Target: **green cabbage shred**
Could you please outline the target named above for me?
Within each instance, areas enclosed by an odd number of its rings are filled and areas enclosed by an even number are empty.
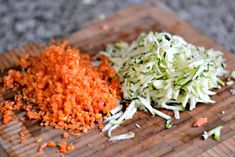
[[[106,50],[101,53],[108,57],[112,65],[117,71],[117,75],[120,77],[122,84],[123,99],[132,102],[131,107],[126,110],[133,115],[136,111],[136,109],[148,111],[153,115],[157,115],[167,120],[171,120],[170,116],[160,111],[160,109],[167,109],[173,111],[178,114],[174,116],[179,118],[178,112],[187,109],[192,110],[196,107],[197,103],[216,103],[209,97],[212,95],[217,94],[210,89],[219,88],[225,84],[218,78],[226,73],[224,69],[225,66],[222,52],[195,46],[186,42],[185,40],[178,36],[166,33],[151,32],[147,34],[141,34],[136,40],[129,44],[125,42],[119,42],[108,46]],[[107,123],[112,126],[119,126],[128,116],[124,111],[123,115]]]

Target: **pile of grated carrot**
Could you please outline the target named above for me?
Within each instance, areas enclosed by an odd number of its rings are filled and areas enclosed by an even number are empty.
[[[118,100],[121,96],[120,84],[119,80],[115,75],[116,71],[111,67],[109,65],[108,59],[104,56],[99,56],[101,63],[97,66],[93,66],[91,58],[86,54],[81,54],[78,48],[74,48],[64,41],[63,43],[50,45],[44,50],[43,54],[35,56],[26,55],[22,55],[18,64],[22,69],[21,71],[13,70],[9,70],[8,75],[4,77],[4,87],[13,91],[17,91],[18,93],[15,97],[15,101],[6,101],[0,104],[0,111],[3,115],[3,123],[8,123],[14,110],[26,110],[28,119],[36,119],[41,120],[41,125],[48,126],[52,126],[55,128],[87,132],[90,128],[94,127],[94,124],[102,122],[103,115],[107,115],[111,109],[115,108],[118,104]]]

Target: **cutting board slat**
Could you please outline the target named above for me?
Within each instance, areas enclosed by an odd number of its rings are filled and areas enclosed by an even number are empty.
[[[75,144],[75,150],[65,155],[68,156],[93,156],[95,157],[104,156],[189,156],[225,156],[231,156],[235,155],[235,96],[231,96],[229,91],[232,87],[224,87],[218,90],[216,95],[212,97],[217,103],[213,105],[203,104],[199,104],[197,108],[191,112],[187,111],[180,114],[181,119],[176,121],[174,126],[170,129],[165,129],[165,121],[158,117],[151,117],[148,113],[139,112],[130,120],[121,126],[115,133],[123,133],[127,131],[132,131],[136,133],[136,137],[131,140],[116,142],[109,142],[106,136],[96,128],[93,129],[79,137],[72,137],[66,141]],[[235,55],[225,50],[210,39],[179,18],[171,11],[166,7],[157,1],[155,2],[149,2],[139,5],[131,7],[108,16],[107,19],[100,21],[94,21],[84,25],[80,31],[65,38],[75,45],[79,45],[81,51],[93,55],[104,49],[106,45],[113,42],[122,40],[130,42],[136,38],[141,32],[158,31],[165,31],[182,36],[189,42],[203,47],[217,49],[223,51],[226,59],[227,69],[231,70],[235,69]],[[60,156],[54,148],[46,149],[42,152],[37,151],[41,143],[35,143],[37,139],[42,138],[45,142],[50,140],[61,141],[62,130],[55,130],[49,127],[41,127],[38,121],[29,122],[31,121],[22,122],[20,120],[24,114],[22,113],[16,113],[11,122],[5,125],[0,122],[0,149],[8,156],[14,157],[35,156],[47,157]],[[15,66],[18,59],[18,54],[25,53],[37,54],[43,51],[43,45],[39,45],[34,43],[30,43],[17,49],[4,53],[0,55],[0,72]],[[209,130],[218,125],[225,125],[222,131],[221,142],[214,142],[211,138],[205,141],[200,138],[204,130]],[[209,123],[205,126],[198,128],[193,128],[192,125],[198,117],[208,117]],[[21,143],[19,132],[24,132],[26,139],[25,143]],[[0,86],[0,102],[7,95],[2,95],[5,91]],[[108,26],[108,30],[101,29],[104,25]],[[135,124],[139,124],[142,129],[136,128]],[[223,116],[220,111],[226,111]],[[166,112],[172,115],[168,110]]]

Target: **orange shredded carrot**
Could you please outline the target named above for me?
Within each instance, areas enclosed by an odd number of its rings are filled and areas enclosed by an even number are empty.
[[[42,150],[47,147],[47,143],[44,143],[39,147],[38,152],[44,151]]]
[[[86,132],[93,127],[96,122],[98,123],[102,121],[104,115],[108,114],[111,109],[115,108],[118,104],[117,98],[118,100],[121,96],[120,81],[115,75],[116,71],[110,66],[107,57],[100,55],[101,65],[94,67],[91,62],[93,60],[86,54],[80,54],[79,49],[71,47],[68,43],[65,42],[48,46],[41,55],[35,56],[25,55],[21,56],[18,65],[25,69],[23,71],[11,70],[8,71],[8,75],[4,77],[4,87],[13,91],[20,90],[20,94],[16,95],[15,102],[5,102],[0,104],[0,110],[3,114],[3,123],[9,123],[12,111],[21,109],[26,111],[28,119],[37,119],[41,120],[40,125],[46,126],[50,125],[58,129],[72,130]]]
[[[8,123],[11,119],[11,117],[13,113],[12,110],[13,112],[13,106],[14,108],[13,104],[14,106],[14,102],[6,101],[1,103],[0,104],[0,111],[3,115],[2,114],[3,122],[4,124]]]
[[[63,133],[63,138],[68,138],[69,136],[70,135],[66,132]]]
[[[103,129],[104,127],[104,125],[103,124],[99,124],[98,127],[99,129]]]
[[[67,146],[67,151],[73,151],[75,148],[74,143],[73,145],[72,143]]]
[[[61,153],[66,153],[67,151],[67,143],[66,142],[62,142],[59,144],[59,148],[58,152]]]
[[[207,118],[200,118],[196,120],[193,126],[195,127],[199,127],[207,123],[208,122]]]
[[[56,145],[57,144],[53,141],[49,141],[47,144],[48,147],[55,147]]]

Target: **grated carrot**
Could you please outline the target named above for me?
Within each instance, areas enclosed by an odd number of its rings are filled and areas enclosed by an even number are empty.
[[[6,101],[5,102],[1,102],[0,105],[0,111],[3,115],[2,116],[3,120],[3,124],[4,124],[8,123],[11,119],[11,117],[13,113],[12,111],[14,106],[14,102]]]
[[[103,124],[99,124],[98,127],[99,129],[103,129],[104,127],[104,125]]]
[[[199,127],[207,123],[208,122],[207,118],[201,118],[203,117],[199,118],[195,121],[195,122],[193,126],[195,127]]]
[[[41,55],[31,56],[27,54],[21,56],[18,65],[24,69],[23,71],[11,70],[8,71],[8,75],[4,77],[4,87],[13,91],[19,91],[16,97],[15,102],[7,101],[0,104],[0,110],[3,114],[3,123],[9,123],[12,111],[21,109],[26,111],[28,119],[37,119],[41,120],[40,125],[46,126],[50,125],[57,129],[72,130],[86,132],[93,127],[96,122],[98,123],[102,121],[104,115],[108,114],[111,109],[115,108],[118,104],[117,98],[118,100],[121,96],[120,83],[119,78],[115,76],[116,72],[112,67],[110,67],[108,59],[104,56],[100,56],[101,64],[96,67],[92,65],[92,59],[86,54],[80,54],[79,49],[71,47],[68,43],[64,42],[63,43],[50,45],[47,47]]]
[[[38,152],[42,152],[44,149],[45,148],[47,147],[47,143],[44,143],[39,147]]]
[[[73,145],[72,143],[67,146],[67,151],[73,151],[75,148],[74,143]]]
[[[56,145],[57,144],[53,141],[49,141],[47,144],[48,147],[55,147]]]
[[[68,138],[69,136],[70,135],[66,132],[63,133],[63,138]]]
[[[59,144],[59,148],[58,153],[66,153],[67,151],[67,143],[66,142],[62,142]]]

